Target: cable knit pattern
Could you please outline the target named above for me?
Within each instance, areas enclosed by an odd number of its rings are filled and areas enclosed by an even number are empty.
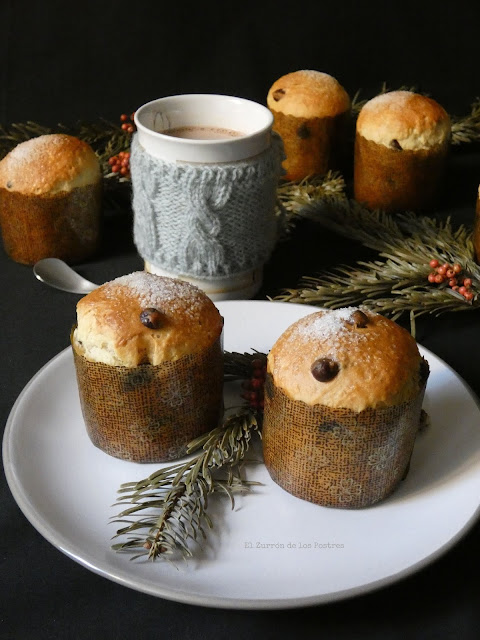
[[[283,145],[278,135],[273,134],[271,147],[255,157],[234,163],[204,164],[174,163],[155,158],[145,151],[134,134],[132,142],[130,163],[133,191],[134,239],[138,252],[144,260],[158,267],[179,275],[203,278],[230,276],[261,267],[268,259],[275,244],[277,233],[274,211],[278,181],[283,171],[281,165],[284,158]]]

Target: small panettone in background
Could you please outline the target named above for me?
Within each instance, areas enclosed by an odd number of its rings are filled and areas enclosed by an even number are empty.
[[[86,143],[75,137],[64,134],[49,134],[33,138],[16,146],[0,161],[0,222],[5,250],[14,261],[30,265],[45,257],[56,257],[71,263],[77,263],[89,257],[98,249],[100,237],[102,197],[102,175],[99,161],[92,148]]]
[[[106,283],[80,300],[77,306],[77,325],[71,335],[82,412],[89,437],[97,447],[112,456],[137,462],[156,462],[176,459],[186,454],[186,445],[196,437],[218,426],[223,416],[223,360],[222,339],[223,319],[213,303],[204,292],[188,283],[143,272],[135,272]]]
[[[421,357],[416,342],[408,332],[389,319],[369,311],[351,307],[316,312],[297,321],[280,336],[268,355],[263,433],[264,460],[272,479],[291,494],[323,506],[350,508],[368,507],[392,493],[407,472],[416,436],[420,426],[423,398],[429,371],[427,362]]]
[[[379,209],[390,213],[404,211],[420,211],[432,209],[441,192],[441,184],[446,170],[451,133],[450,118],[442,106],[432,99],[413,92],[400,90],[384,93],[368,101],[361,110],[357,119],[354,155],[354,198],[372,210]]]
[[[478,265],[480,262],[480,185],[477,192],[476,209],[474,223],[473,239],[474,247],[475,259]]]
[[[270,88],[267,98],[267,105],[275,118],[273,128],[283,140],[286,159],[282,165],[286,171],[283,179],[298,181],[310,176],[323,175],[329,171],[342,168],[346,154],[351,103],[348,94],[335,78],[325,73],[313,70],[301,70],[281,76]]]

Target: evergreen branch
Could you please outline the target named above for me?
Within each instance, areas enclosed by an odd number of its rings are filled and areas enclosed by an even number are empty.
[[[116,505],[128,506],[112,521],[126,525],[117,530],[116,537],[127,538],[111,547],[117,551],[139,551],[132,559],[145,556],[152,560],[178,552],[186,558],[192,555],[191,544],[206,538],[206,527],[211,528],[213,524],[207,512],[209,497],[215,493],[226,493],[234,508],[234,494],[249,490],[253,483],[243,479],[240,470],[250,446],[253,435],[259,432],[261,425],[261,412],[245,407],[236,413],[226,416],[222,425],[192,441],[187,448],[187,454],[197,453],[188,460],[162,468],[142,480],[123,484],[119,490],[120,497]],[[266,356],[258,352],[251,354],[225,352],[226,379],[248,378],[259,360],[265,360]]]
[[[451,144],[456,146],[480,141],[480,98],[476,98],[471,107],[470,114],[462,117],[452,117],[452,133]]]
[[[344,266],[318,276],[302,278],[298,289],[288,289],[273,299],[281,301],[303,303],[330,308],[361,305],[396,319],[404,312],[409,312],[413,324],[415,317],[428,313],[438,315],[447,311],[465,311],[480,306],[480,268],[474,260],[472,232],[462,225],[454,229],[449,218],[444,222],[425,216],[419,216],[408,212],[394,216],[380,211],[371,211],[344,196],[328,198],[304,209],[303,214],[336,233],[360,242],[365,246],[377,251],[382,260],[359,262],[353,267]],[[428,263],[435,258],[441,263],[461,264],[463,277],[472,279],[473,300],[469,301],[445,282],[439,285],[428,282],[428,276],[432,269]]]

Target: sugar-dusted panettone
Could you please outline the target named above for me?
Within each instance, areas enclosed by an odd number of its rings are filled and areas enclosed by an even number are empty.
[[[389,319],[364,309],[350,307],[316,312],[296,321],[277,339],[268,356],[263,434],[264,457],[266,466],[273,480],[293,495],[324,506],[351,508],[365,507],[380,501],[391,493],[406,474],[420,422],[423,397],[428,374],[428,365],[419,352],[416,342],[408,332]]]
[[[188,283],[143,272],[135,272],[106,283],[80,300],[77,306],[77,325],[71,336],[82,411],[89,436],[95,445],[112,456],[139,462],[155,462],[179,458],[186,453],[186,446],[191,440],[217,426],[223,416],[223,362],[222,339],[223,319],[212,301],[199,289]]]
[[[427,210],[433,207],[441,192],[441,184],[446,170],[451,133],[450,118],[442,106],[432,99],[410,91],[399,90],[381,94],[367,102],[360,111],[356,126],[354,157],[354,198],[371,209],[379,209],[389,212]]]
[[[76,137],[64,134],[48,134],[36,137],[19,144],[0,161],[0,222],[5,250],[10,257],[17,262],[31,265],[42,258],[55,257],[71,263],[80,262],[95,253],[99,246],[101,229],[102,185],[102,174],[98,158],[90,146]]]
[[[330,75],[316,70],[299,70],[285,75],[274,82],[267,95],[267,104],[274,117],[273,129],[280,135],[283,141],[286,158],[283,164],[285,171],[284,179],[298,181],[310,176],[326,174],[329,169],[339,169],[345,160],[351,105],[349,95],[336,79]]]

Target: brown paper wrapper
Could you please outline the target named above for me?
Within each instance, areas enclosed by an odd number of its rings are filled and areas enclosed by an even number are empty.
[[[36,196],[13,192],[6,189],[0,189],[0,222],[5,250],[14,261],[24,264],[32,265],[40,259],[51,257],[62,259],[69,263],[77,263],[91,256],[99,247],[101,227],[102,183],[76,188],[71,191],[52,195],[40,195]]]
[[[355,140],[354,163],[354,196],[355,200],[373,210],[378,209],[391,213],[411,210],[415,211],[430,210],[436,203],[440,194],[448,156],[448,144],[440,145],[433,149],[416,151],[391,149],[383,145],[374,143],[357,134]]]
[[[346,146],[348,133],[349,113],[343,113],[334,117],[314,118],[301,118],[273,111],[274,119],[274,129],[282,138],[286,158],[282,165],[286,172],[282,179],[287,180],[300,180],[313,175],[324,175],[330,170],[338,170],[344,168],[346,157]]]
[[[266,381],[264,419],[262,435],[265,464],[273,480],[284,489],[295,496],[327,507],[356,508],[367,507],[383,499],[392,493],[407,472],[419,426],[425,386],[413,401],[396,406],[357,412],[347,409],[334,409],[321,405],[310,406],[300,401],[293,400],[273,384],[272,376],[268,373]]]
[[[108,454],[121,459],[145,463],[178,459],[186,454],[186,446],[190,441],[217,426],[223,415],[223,356],[220,337],[212,346],[200,353],[184,356],[178,360],[155,365],[146,364],[131,368],[113,366],[88,360],[73,349],[81,406],[88,434],[93,444]]]

